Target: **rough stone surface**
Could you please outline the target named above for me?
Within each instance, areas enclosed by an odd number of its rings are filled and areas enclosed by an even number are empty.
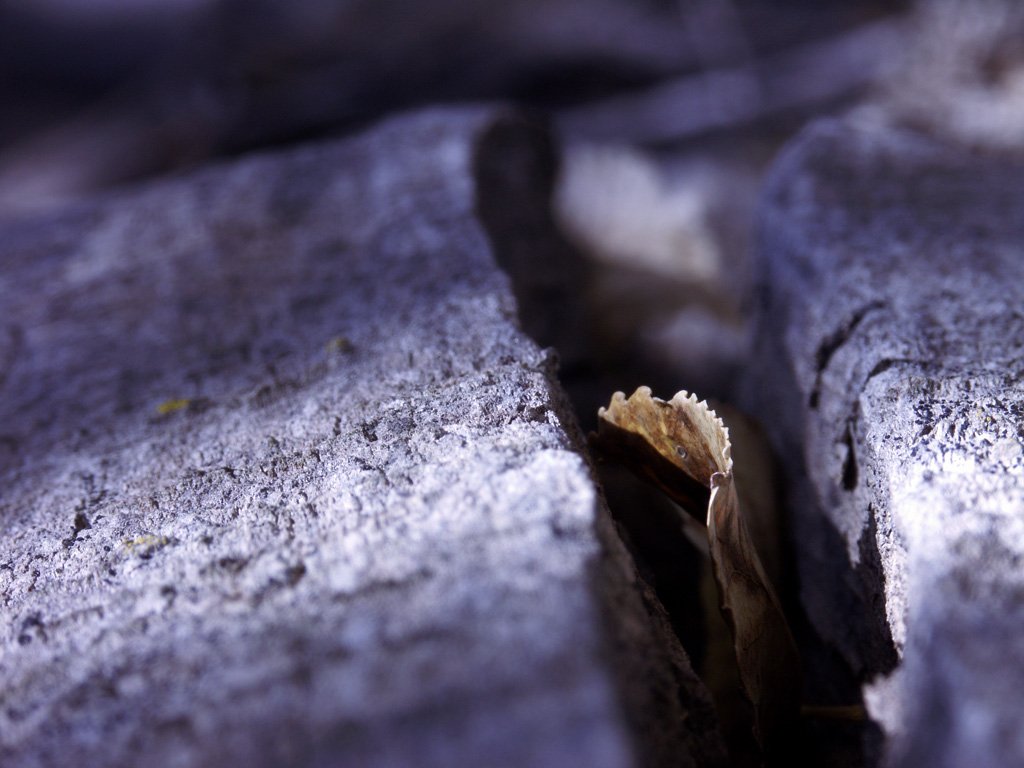
[[[868,703],[889,733],[888,761],[897,766],[1004,766],[1024,764],[1024,569],[1024,386],[1024,168],[975,156],[909,135],[826,121],[809,128],[778,160],[764,199],[759,254],[759,359],[751,377],[757,401],[795,482],[793,513],[805,604],[817,627],[864,677],[887,671],[900,659],[897,673],[868,690]]]
[[[512,295],[474,210],[480,193],[472,170],[497,124],[532,146],[528,128],[493,110],[463,110],[402,117],[354,139],[241,161],[7,228],[0,235],[0,759],[4,766],[129,765],[631,766],[641,762],[702,766],[721,753],[705,697],[677,648],[667,643],[660,615],[645,610],[634,572],[610,527],[554,376],[552,360],[518,329]]]

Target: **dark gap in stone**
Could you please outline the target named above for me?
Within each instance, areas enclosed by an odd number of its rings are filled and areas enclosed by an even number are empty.
[[[809,406],[813,409],[817,408],[820,400],[820,391],[822,374],[828,366],[835,353],[848,341],[861,323],[870,312],[885,307],[882,301],[872,302],[857,310],[850,319],[823,340],[816,351],[815,357],[816,365],[816,375],[814,387],[809,397]]]
[[[874,377],[890,369],[898,362],[903,362],[896,359],[883,359],[876,364],[871,370],[866,378],[865,383]]]
[[[699,585],[703,565],[702,556],[685,537],[679,518],[679,508],[658,491],[633,476],[628,470],[612,463],[600,463],[598,467],[598,475],[622,538],[637,564],[640,574],[664,607],[671,627],[687,652],[695,669],[702,670],[707,654],[706,637]]]
[[[867,384],[871,379],[900,364],[914,364],[923,365],[923,362],[912,358],[884,358],[876,363],[866,377],[860,391],[865,389]]]
[[[866,613],[872,620],[868,624],[876,630],[872,643],[867,644],[866,665],[867,679],[892,672],[900,662],[891,633],[887,616],[884,586],[885,580],[880,552],[877,543],[877,519],[875,507],[869,504],[868,522],[858,541],[860,561],[853,571],[858,590],[863,596]]]
[[[595,428],[597,407],[607,404],[612,392],[649,384],[657,395],[668,396],[684,385],[653,361],[628,354],[610,354],[595,341],[596,309],[587,303],[593,265],[560,234],[548,202],[559,169],[556,148],[541,122],[513,117],[493,127],[481,140],[476,152],[477,210],[498,262],[509,277],[517,300],[521,328],[541,345],[559,351],[559,379],[584,430]],[[623,624],[620,617],[608,616],[622,691],[645,765],[673,766],[672,744],[687,743],[681,724],[668,722],[674,716],[697,717],[717,734],[721,725],[704,703],[685,700],[690,665],[699,671],[708,653],[706,619],[700,597],[700,578],[706,562],[685,537],[676,507],[660,494],[612,463],[598,463],[597,471],[612,518],[601,539],[618,538],[628,549],[641,579],[637,584],[656,638]],[[895,652],[888,629],[874,537],[865,534],[860,566],[829,583],[816,582],[791,567],[778,587],[804,663],[805,704],[842,707],[861,702],[860,683],[895,666]],[[794,765],[875,765],[880,758],[881,735],[873,724],[804,720]],[[811,540],[799,544],[822,561],[850,563],[841,537],[819,510]],[[805,612],[817,600],[835,601],[852,620],[838,644],[824,640]],[[807,479],[794,478],[792,462],[780,463],[787,471],[776,489],[787,516],[800,508],[793,495],[810,489]],[[846,325],[818,355],[823,368],[875,305],[869,305]],[[595,580],[607,611],[615,608],[617,586],[606,562],[597,562]],[[675,657],[686,655],[667,666],[675,681],[643,653]],[[850,649],[867,647],[868,664],[850,664]],[[796,542],[785,542],[783,562],[795,563]],[[803,448],[794,445],[788,456],[801,457]]]
[[[488,131],[477,148],[475,171],[478,189],[477,210],[500,266],[509,276],[517,300],[521,327],[540,345],[557,349],[560,360],[559,379],[584,429],[595,428],[597,407],[607,404],[612,392],[645,384],[664,397],[685,386],[652,360],[605,350],[595,340],[596,309],[587,302],[593,267],[560,233],[548,204],[559,161],[553,142],[540,121],[511,117]],[[693,701],[680,706],[678,696],[684,695],[685,662],[668,665],[677,678],[673,683],[655,663],[639,657],[646,652],[670,657],[685,648],[693,667],[699,670],[708,650],[699,582],[704,560],[685,537],[674,505],[619,467],[598,463],[597,470],[613,519],[601,536],[620,539],[630,553],[642,580],[634,586],[642,597],[657,640],[611,616],[607,619],[620,647],[614,651],[620,671],[623,700],[629,705],[641,754],[649,765],[673,765],[669,745],[686,741],[668,721],[671,712],[689,714]],[[810,563],[785,573],[779,591],[804,661],[805,703],[820,706],[845,706],[861,702],[861,683],[893,669],[898,661],[885,616],[884,584],[872,519],[861,540],[860,564],[852,566],[843,540],[818,505],[802,464],[803,447],[792,445],[776,454],[777,464],[785,470],[776,489],[787,516],[798,516],[806,538],[798,544]],[[804,719],[796,765],[876,765],[880,759],[881,734],[871,722],[845,723]],[[822,371],[870,312],[883,306],[880,302],[862,308],[819,349],[817,360]],[[825,638],[809,617],[820,604],[836,606],[851,620]],[[608,573],[608,563],[596,563],[603,604],[614,609],[616,597],[607,593],[622,589]],[[785,418],[797,389],[791,380],[788,395],[770,411],[773,419]],[[849,432],[851,465],[844,474],[844,486],[855,487],[859,477]],[[786,540],[783,562],[796,564],[797,541]],[[837,570],[835,563],[846,563],[842,576],[822,581],[819,574]],[[720,728],[711,714],[707,728]]]
[[[844,489],[848,492],[852,491],[857,487],[859,473],[851,424],[847,424],[843,439],[843,443],[846,448],[847,452],[843,462],[841,477],[841,482]]]
[[[607,404],[613,391],[643,384],[667,387],[668,377],[650,368],[640,371],[627,360],[610,356],[595,340],[595,310],[587,303],[593,265],[563,237],[553,218],[550,200],[558,169],[558,156],[551,136],[540,121],[512,116],[492,127],[480,141],[476,151],[477,211],[492,245],[496,259],[510,279],[517,301],[521,328],[542,346],[556,348],[559,359],[559,380],[583,429],[595,428],[597,407]],[[701,557],[684,535],[677,508],[663,496],[611,463],[598,462],[596,470],[612,519],[597,524],[602,540],[617,539],[616,547],[625,545],[641,578],[630,588],[639,594],[648,619],[647,630],[629,626],[621,616],[606,616],[616,647],[612,650],[619,673],[619,686],[630,715],[643,765],[671,767],[685,754],[719,755],[712,764],[725,765],[717,720],[709,700],[696,698],[693,691],[702,689],[690,667],[697,668],[705,652],[699,586]],[[595,579],[602,603],[609,612],[623,599],[606,551],[598,563]]]
[[[800,651],[804,670],[804,703],[816,706],[843,706],[862,702],[862,684],[895,668],[897,656],[885,614],[884,578],[875,536],[874,515],[860,540],[859,565],[852,565],[845,541],[825,512],[803,461],[804,447],[796,436],[804,433],[804,413],[794,370],[788,364],[779,327],[787,320],[789,307],[770,290],[771,281],[762,275],[754,287],[759,300],[754,323],[759,330],[751,372],[769,364],[775,366],[770,390],[758,381],[747,381],[743,398],[749,410],[772,414],[761,419],[772,436],[777,465],[783,470],[778,491],[789,519],[784,540],[784,559],[793,565],[781,596]],[[879,728],[869,721],[852,724],[805,719],[803,725],[803,765],[825,765],[874,766],[880,764],[883,738]],[[826,365],[842,344],[833,342],[823,346],[818,362]],[[822,620],[831,616],[848,617],[840,622]],[[849,340],[849,323],[843,335]],[[802,532],[796,541],[794,531]]]

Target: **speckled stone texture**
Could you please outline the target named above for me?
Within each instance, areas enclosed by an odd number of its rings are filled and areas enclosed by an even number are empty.
[[[912,135],[836,122],[821,122],[804,131],[777,161],[763,202],[758,260],[758,360],[747,383],[794,481],[792,508],[805,604],[818,629],[866,679],[900,664],[893,676],[867,689],[868,706],[890,734],[886,758],[891,765],[991,768],[1024,763],[1024,422],[1024,166],[986,159]]]
[[[481,190],[473,170],[482,155],[514,148],[509,174],[522,173],[523,159],[547,153],[537,130],[504,112],[482,109],[427,112],[393,120],[353,139],[244,160],[3,229],[0,237],[0,764],[6,766],[372,765],[377,766],[564,766],[703,765],[722,756],[707,699],[654,607],[650,613],[595,487],[550,358],[517,328],[515,303],[475,211]],[[546,205],[546,189],[508,205]]]

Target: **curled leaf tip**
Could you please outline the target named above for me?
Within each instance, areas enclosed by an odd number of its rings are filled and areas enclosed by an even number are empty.
[[[668,402],[653,397],[648,387],[639,387],[628,399],[619,391],[612,396],[609,406],[599,410],[598,434],[594,437],[595,446],[658,487],[694,517],[706,523],[710,556],[723,612],[733,636],[734,650],[744,691],[754,707],[754,729],[759,741],[768,750],[783,743],[800,710],[800,663],[793,638],[777,598],[765,574],[742,515],[733,475],[733,463],[729,430],[708,403],[681,389]]]

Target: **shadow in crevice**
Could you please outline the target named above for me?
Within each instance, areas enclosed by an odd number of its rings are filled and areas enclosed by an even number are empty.
[[[477,153],[478,209],[499,263],[509,275],[518,301],[522,328],[540,344],[556,348],[561,359],[560,379],[585,430],[595,427],[597,407],[607,404],[612,392],[649,384],[657,393],[671,393],[685,385],[670,368],[625,348],[609,349],[600,342],[601,310],[590,303],[589,292],[597,267],[569,244],[556,225],[547,200],[557,175],[557,152],[541,125],[535,124],[532,150],[524,141],[524,131],[498,127],[484,137],[490,151]],[[892,670],[897,660],[886,620],[880,563],[873,527],[862,536],[860,565],[852,567],[840,536],[812,502],[813,494],[801,467],[778,460],[775,489],[786,531],[801,530],[799,543],[784,535],[778,588],[805,663],[805,704],[844,707],[861,703],[861,685],[875,675]],[[639,573],[651,621],[671,627],[671,639],[662,638],[666,647],[681,641],[694,668],[700,669],[709,651],[705,622],[707,606],[700,603],[700,573],[706,564],[684,535],[675,508],[661,496],[615,467],[597,466],[618,537],[628,549]],[[804,719],[801,732],[804,739],[792,764],[862,766],[875,764],[880,756],[881,734],[872,723]],[[747,413],[769,413],[775,422],[800,424],[799,402],[765,410],[763,394],[746,400]],[[826,638],[807,613],[818,617],[823,604],[846,621],[834,628],[840,635]],[[781,452],[776,441],[776,456],[802,457],[800,444]],[[743,386],[737,392],[709,393],[735,402]],[[514,162],[497,160],[508,153],[520,158]]]
[[[704,632],[699,587],[701,556],[685,538],[673,504],[614,465],[598,463],[594,468],[611,514],[598,516],[597,533],[603,544],[593,583],[604,612],[617,681],[643,764],[670,768],[688,754],[708,765],[725,765],[726,755],[711,702],[693,670],[703,653]],[[556,349],[559,357],[559,380],[583,429],[596,428],[596,414],[614,390],[644,384],[668,388],[671,376],[651,365],[643,366],[619,349],[609,349],[599,341],[600,318],[590,299],[594,266],[564,238],[554,221],[549,199],[558,173],[558,153],[542,122],[513,117],[495,126],[482,138],[476,154],[477,209],[499,263],[509,276],[518,304],[521,328],[540,345]]]
[[[822,512],[809,510],[801,515],[799,526],[804,538],[800,544],[800,592],[812,623],[819,627],[828,626],[828,636],[818,639],[823,649],[831,656],[841,658],[855,688],[878,675],[890,673],[897,666],[898,658],[887,619],[881,558],[876,541],[876,522],[873,510],[859,540],[859,562],[855,567],[851,564],[843,538]],[[813,692],[824,698],[843,694],[827,689]],[[836,578],[821,578],[826,573],[836,574]],[[837,621],[837,617],[848,617],[848,621]]]
[[[841,698],[860,697],[860,685],[873,677],[893,670],[898,660],[886,616],[883,572],[877,544],[874,510],[870,510],[869,521],[859,540],[859,564],[852,564],[845,541],[824,510],[807,471],[801,439],[808,413],[793,371],[782,348],[782,341],[773,330],[784,325],[788,307],[776,303],[772,294],[763,288],[757,293],[755,326],[758,330],[751,370],[770,370],[772,375],[746,381],[742,399],[749,411],[773,415],[762,420],[779,461],[782,483],[782,502],[791,515],[786,558],[797,565],[785,590],[804,611],[800,635],[805,662],[818,672],[808,676],[807,696],[815,703],[840,703]],[[853,443],[841,476],[833,479],[836,494],[846,493],[859,482]],[[859,315],[872,311],[872,304]]]
[[[804,701],[810,706],[846,708],[854,704],[862,706],[862,686],[877,676],[891,672],[899,662],[886,619],[883,580],[875,536],[874,516],[860,538],[860,563],[853,567],[841,535],[812,503],[803,504],[797,524],[802,540],[789,542],[790,552],[798,566],[790,596],[799,609],[792,627],[800,650],[804,669]],[[879,766],[884,748],[882,730],[871,720],[852,721],[805,718],[802,725],[803,765],[819,765],[839,759],[838,765]]]
[[[751,412],[770,415],[762,419],[781,469],[780,498],[790,518],[784,558],[795,565],[783,592],[804,665],[804,703],[828,707],[862,704],[862,684],[895,669],[898,659],[886,615],[884,579],[877,542],[874,510],[870,510],[869,523],[859,538],[859,563],[852,565],[845,540],[829,518],[807,473],[801,437],[817,403],[804,400],[777,330],[785,326],[789,307],[779,302],[766,287],[768,280],[762,276],[755,294],[755,340],[750,371],[771,371],[767,376],[748,378],[741,394],[743,405]],[[882,733],[873,722],[804,721],[807,764],[840,755],[841,765],[872,766],[881,762]],[[851,443],[848,460],[840,476],[832,479],[835,494],[849,493],[861,480]]]

